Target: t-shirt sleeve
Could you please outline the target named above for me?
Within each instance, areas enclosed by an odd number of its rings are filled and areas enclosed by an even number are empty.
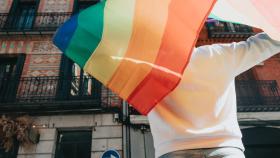
[[[236,42],[229,44],[215,44],[208,46],[204,46],[197,48],[199,52],[208,52],[204,54],[206,54],[212,64],[216,64],[216,70],[220,70],[223,69],[229,76],[235,77],[267,59],[280,52],[280,41],[276,41],[271,39],[266,33],[260,33],[256,35],[249,38],[245,41],[240,42]]]

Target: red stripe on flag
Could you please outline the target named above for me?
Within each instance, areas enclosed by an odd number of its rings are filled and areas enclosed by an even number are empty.
[[[203,2],[195,0],[173,0],[170,5],[168,19],[167,24],[160,49],[155,64],[157,67],[154,67],[152,70],[145,78],[136,88],[133,92],[128,98],[128,102],[142,114],[146,114],[161,100],[171,91],[175,88],[180,81],[181,77],[177,75],[177,76],[162,69],[159,69],[158,66],[164,67],[171,71],[175,73],[182,74],[185,68],[189,61],[193,47],[194,47],[200,31],[208,15],[216,0],[204,0]]]

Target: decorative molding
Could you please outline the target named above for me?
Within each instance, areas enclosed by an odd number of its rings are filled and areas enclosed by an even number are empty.
[[[5,40],[1,41],[0,39],[0,54],[16,54],[20,53],[33,54],[61,54],[60,50],[56,47],[55,47],[51,41],[47,40],[36,41],[24,40],[20,41],[16,40]]]
[[[74,0],[41,0],[40,3],[39,7],[38,12],[71,12],[73,9]]]
[[[55,54],[60,52],[57,47],[55,47],[51,41],[34,41],[33,44],[32,53],[37,53],[41,54],[45,53],[50,54],[54,54],[55,52]]]
[[[25,76],[31,77],[46,76],[58,76],[59,74],[60,65],[61,55],[59,54],[42,54],[44,55],[38,54],[32,54],[30,57],[29,66],[26,72]]]

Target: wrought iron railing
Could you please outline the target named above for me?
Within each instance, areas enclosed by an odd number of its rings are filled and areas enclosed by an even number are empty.
[[[277,81],[273,80],[264,81],[246,80],[248,81],[242,80],[237,80],[236,83],[236,89],[237,99],[238,111],[280,111],[280,90],[277,84]]]
[[[259,81],[251,80],[249,81],[237,80],[236,83],[237,106],[239,112],[247,112],[268,111],[280,111],[280,90],[275,80],[263,81]],[[129,107],[129,113],[132,115],[140,115],[133,107]]]
[[[24,77],[20,79],[8,78],[0,78],[0,111],[4,110],[5,111],[13,110],[32,109],[42,110],[43,109],[49,110],[53,110],[90,109],[90,108],[101,109],[120,108],[122,101],[119,97],[108,89],[104,87],[97,81],[93,78],[84,76],[83,78],[77,77],[64,78],[60,77]]]
[[[71,17],[72,13],[68,12],[52,12],[50,13],[41,13],[31,14],[19,15],[11,13],[1,13],[0,16],[0,32],[42,32],[46,31],[46,32],[50,31],[53,32],[68,19]]]
[[[208,29],[208,34],[209,38],[247,38],[255,34],[252,29],[252,28],[246,25],[237,24],[226,22],[214,21],[208,21],[206,25]]]

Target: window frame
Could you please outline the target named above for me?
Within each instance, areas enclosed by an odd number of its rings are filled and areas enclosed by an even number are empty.
[[[12,5],[8,14],[7,22],[6,23],[4,27],[7,29],[10,29],[11,26],[15,31],[29,30],[32,30],[36,21],[36,17],[38,10],[40,2],[40,0],[34,0],[30,1],[22,0],[14,0],[12,3]],[[32,20],[30,28],[23,28],[26,26],[15,26],[14,24],[19,18],[17,14],[19,14],[18,11],[21,4],[19,3],[35,3],[34,6],[34,16]],[[19,27],[21,28],[18,28]]]
[[[90,156],[88,157],[90,158],[91,154],[92,142],[92,129],[90,128],[67,128],[69,129],[65,128],[63,129],[58,129],[57,132],[56,146],[55,153],[55,158],[60,158],[60,148],[62,148],[61,144],[62,144],[61,140],[62,140],[61,134],[64,133],[82,133],[86,134],[85,133],[89,134],[86,136],[89,136],[88,141],[86,141],[84,142],[73,139],[73,142],[77,142],[71,144],[76,145],[76,148],[78,148],[77,145],[85,144],[89,144],[88,149],[87,149],[89,153],[86,153]],[[81,138],[81,136],[77,137],[75,138]],[[77,153],[77,150],[75,150],[73,151]]]

